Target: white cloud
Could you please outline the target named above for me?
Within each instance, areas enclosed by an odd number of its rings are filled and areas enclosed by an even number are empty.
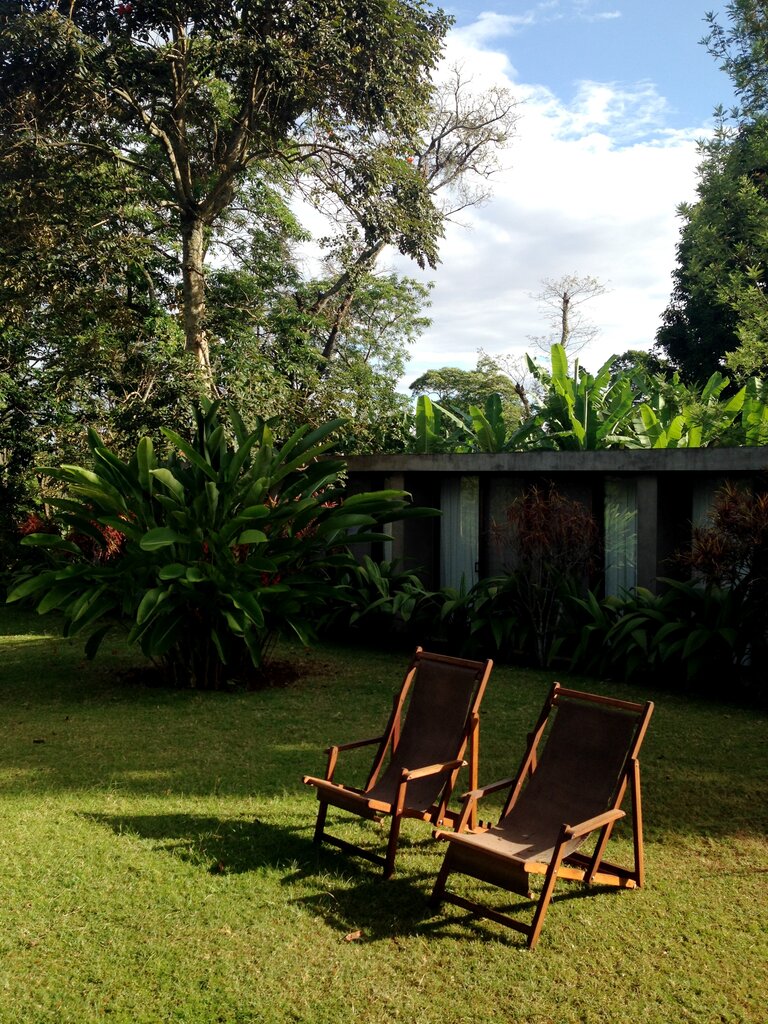
[[[614,20],[622,17],[621,11],[615,10],[604,10],[596,11],[592,10],[593,4],[593,0],[574,0],[573,5],[573,10],[576,17],[582,20],[590,22],[608,20]]]
[[[495,179],[494,199],[486,206],[463,215],[467,228],[450,225],[443,241],[432,300],[433,325],[414,349],[405,385],[427,368],[449,364],[473,368],[478,347],[494,354],[521,354],[531,347],[526,337],[543,333],[536,302],[529,295],[540,290],[541,279],[575,273],[597,277],[612,289],[585,309],[602,330],[599,338],[581,358],[593,370],[612,353],[651,346],[669,296],[678,235],[677,204],[694,197],[697,139],[706,133],[706,125],[679,132],[665,128],[666,101],[651,84],[580,82],[568,102],[537,84],[515,82],[516,74],[506,55],[485,45],[490,36],[464,29],[451,35],[445,59],[460,60],[479,88],[493,81],[509,86],[522,102],[518,132],[504,161],[508,168]],[[413,275],[413,265],[397,257],[397,269]]]
[[[532,25],[535,21],[535,11],[531,10],[520,15],[504,15],[492,12],[484,12],[480,14],[475,22],[463,28],[454,30],[454,37],[459,39],[465,46],[479,46],[489,41],[511,35],[524,26]]]

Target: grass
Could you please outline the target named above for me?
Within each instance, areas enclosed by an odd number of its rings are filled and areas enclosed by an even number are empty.
[[[451,907],[434,914],[425,903],[443,852],[422,823],[406,822],[396,878],[383,884],[369,864],[311,845],[316,801],[299,776],[323,771],[325,744],[370,735],[382,723],[403,667],[403,657],[326,647],[292,652],[305,674],[293,687],[236,695],[162,691],[121,683],[118,672],[132,661],[117,643],[86,664],[77,646],[44,633],[48,621],[4,609],[0,618],[0,807],[0,1024],[57,1024],[103,1022],[374,1024],[400,1020],[418,1024],[458,1024],[479,1020],[509,1024],[736,1022],[764,1024],[768,1016],[768,843],[768,719],[759,712],[569,676],[561,681],[658,703],[643,753],[648,885],[642,891],[583,893],[561,883],[536,952],[523,950],[520,936]],[[483,710],[481,781],[512,771],[551,679],[549,674],[503,668],[494,671]],[[376,825],[339,822],[338,833],[380,842]],[[628,854],[627,836],[619,833],[613,854]],[[343,778],[363,769],[351,756]]]

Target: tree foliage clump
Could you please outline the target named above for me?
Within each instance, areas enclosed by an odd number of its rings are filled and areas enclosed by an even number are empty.
[[[714,372],[728,369],[741,381],[752,375],[763,377],[768,371],[768,307],[765,296],[768,285],[768,91],[765,86],[765,51],[768,40],[768,18],[761,0],[735,0],[727,6],[728,23],[722,25],[715,14],[708,15],[709,33],[704,42],[731,80],[738,103],[728,115],[721,108],[717,112],[717,127],[712,139],[702,143],[697,202],[680,206],[682,225],[673,293],[656,341],[688,383],[702,382]]]
[[[20,467],[59,457],[81,459],[86,425],[127,455],[142,432],[157,438],[164,418],[183,419],[190,402],[205,393],[283,420],[286,438],[304,421],[317,426],[336,416],[346,417],[346,451],[365,451],[380,442],[396,450],[407,443],[407,408],[395,389],[409,347],[426,324],[427,290],[411,279],[382,271],[376,262],[389,247],[434,268],[445,220],[487,197],[499,154],[515,130],[515,102],[504,89],[477,90],[460,67],[434,77],[450,18],[423,0],[369,0],[225,3],[176,0],[161,5],[49,2],[17,5],[0,19],[0,187],[0,449],[21,454],[2,463],[9,509],[31,483]],[[321,264],[305,260],[310,240],[322,258]],[[303,222],[325,225],[312,237]]]

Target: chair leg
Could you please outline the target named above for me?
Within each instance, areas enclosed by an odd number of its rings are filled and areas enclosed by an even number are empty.
[[[448,877],[451,871],[450,864],[450,858],[451,852],[450,847],[447,851],[442,865],[437,877],[431,894],[428,901],[429,906],[438,909],[442,901]]]
[[[527,944],[529,949],[533,949],[537,943],[541,932],[550,901],[552,897],[563,855],[562,849],[563,837],[562,833],[555,847],[554,853],[545,877],[544,883],[530,928]]]
[[[328,808],[328,803],[321,800],[319,804],[317,819],[313,839],[314,844],[320,844],[322,841],[324,833],[324,829]]]
[[[640,771],[639,762],[635,759],[632,766],[633,772],[632,777],[631,794],[633,809],[633,834],[635,879],[638,887],[643,887],[645,880],[642,806],[640,784]]]
[[[388,879],[393,875],[402,818],[402,815],[395,813],[392,817],[392,821],[385,859],[384,878]]]

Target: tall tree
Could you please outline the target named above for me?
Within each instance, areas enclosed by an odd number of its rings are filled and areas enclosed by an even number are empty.
[[[768,373],[768,304],[764,298],[768,284],[768,95],[765,54],[768,43],[768,14],[764,3],[753,0],[735,0],[727,5],[728,22],[723,26],[714,15],[708,15],[709,33],[704,42],[731,79],[738,103],[728,116],[719,109],[717,127],[712,139],[702,144],[696,203],[681,205],[682,224],[672,296],[657,337],[657,344],[687,381],[704,381],[712,373],[728,367],[737,377]]]
[[[318,175],[343,207],[351,207],[367,233],[394,244],[421,262],[434,264],[441,220],[432,207],[422,174],[404,159],[424,123],[430,95],[430,74],[438,58],[448,19],[419,0],[348,0],[344,2],[249,0],[237,3],[179,0],[161,4],[122,3],[115,8],[99,0],[67,2],[30,6],[6,21],[0,46],[2,81],[0,100],[6,132],[52,151],[62,147],[126,165],[159,192],[157,206],[180,243],[183,325],[187,347],[213,385],[209,341],[206,331],[205,257],[248,180],[263,180],[278,188],[288,175]]]
[[[679,207],[683,223],[677,251],[677,265],[673,273],[674,290],[657,335],[657,345],[688,382],[703,381],[713,372],[725,369],[745,342],[758,342],[763,333],[758,315],[762,292],[768,280],[768,192],[765,179],[768,168],[768,122],[762,119],[735,127],[721,122],[713,138],[702,146],[703,158],[699,168],[698,202]],[[747,374],[759,371],[759,365],[747,367]]]
[[[438,217],[440,224],[448,220],[456,220],[463,210],[487,202],[491,195],[491,178],[500,168],[500,156],[513,136],[517,120],[517,105],[509,90],[497,86],[478,92],[461,65],[456,63],[435,85],[424,126],[410,141],[405,161],[419,175],[430,204],[418,212],[419,216]],[[338,202],[337,187],[338,168],[321,161],[318,166],[320,176],[328,187],[321,201],[334,223],[342,225],[332,242],[332,250],[339,272],[334,278],[326,282],[305,305],[312,313],[333,314],[323,348],[323,357],[328,360],[334,356],[336,334],[350,307],[357,287],[374,268],[389,239],[385,221],[379,222],[386,208],[376,196],[370,212],[356,200],[344,206]]]

